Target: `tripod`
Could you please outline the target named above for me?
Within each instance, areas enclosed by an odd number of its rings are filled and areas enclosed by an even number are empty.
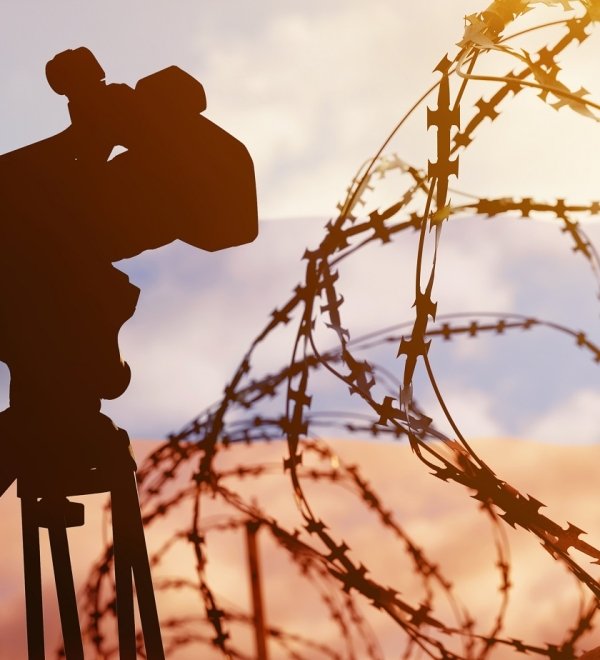
[[[114,466],[83,470],[61,477],[59,484],[55,479],[33,479],[22,476],[17,479],[17,493],[21,500],[25,582],[28,660],[45,660],[39,533],[40,526],[48,529],[54,575],[58,600],[65,655],[68,660],[83,660],[84,656],[66,528],[84,525],[84,505],[66,499],[70,496],[109,492],[111,497],[117,616],[120,660],[135,660],[137,656],[135,627],[132,576],[135,581],[138,605],[147,660],[165,660],[137,492],[135,473],[129,462],[126,466]]]

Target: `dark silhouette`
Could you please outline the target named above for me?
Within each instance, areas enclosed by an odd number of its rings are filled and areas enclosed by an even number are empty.
[[[10,369],[10,407],[0,414],[1,447],[0,494],[16,479],[23,504],[29,647],[30,657],[43,657],[43,639],[32,629],[41,627],[41,607],[34,604],[39,578],[38,526],[49,527],[67,657],[82,657],[79,627],[72,625],[74,603],[65,528],[84,521],[66,496],[106,490],[112,493],[116,551],[122,544],[130,587],[121,587],[131,600],[131,570],[135,574],[141,615],[145,623],[143,598],[153,599],[133,474],[135,467],[127,434],[100,412],[101,400],[119,397],[129,385],[130,370],[119,354],[118,331],[134,312],[139,291],[112,263],[179,239],[210,252],[249,242],[257,236],[256,194],[252,161],[244,145],[200,114],[206,107],[204,88],[192,77],[174,65],[140,80],[135,87],[104,83],[105,73],[89,49],[80,48],[59,53],[46,67],[47,80],[54,91],[68,97],[71,126],[55,136],[0,156],[0,247],[0,358]],[[133,609],[125,615],[125,599],[119,598],[120,644],[125,644],[133,624]],[[143,625],[148,657],[162,657],[159,631],[154,652]],[[115,146],[124,146],[126,151],[108,160]],[[132,649],[121,652],[121,657],[135,657],[135,637]],[[61,579],[57,566],[66,564],[69,570]]]

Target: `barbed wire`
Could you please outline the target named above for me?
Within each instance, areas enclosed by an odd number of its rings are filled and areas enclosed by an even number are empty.
[[[218,401],[162,444],[145,460],[138,473],[144,525],[149,529],[186,512],[188,523],[184,530],[172,526],[162,546],[150,554],[153,568],[161,568],[174,548],[189,547],[195,560],[178,576],[156,579],[157,596],[187,590],[200,597],[196,611],[162,621],[168,654],[191,647],[210,648],[228,658],[253,657],[232,630],[253,627],[253,617],[215,593],[207,570],[211,557],[209,538],[242,529],[249,521],[259,526],[318,596],[341,643],[337,646],[275,627],[266,627],[267,638],[290,658],[384,658],[384,654],[362,611],[365,603],[374,606],[405,634],[404,658],[486,658],[496,651],[573,659],[595,623],[600,584],[571,553],[574,549],[594,564],[600,563],[600,550],[581,539],[584,530],[569,522],[565,528],[540,512],[543,503],[513,487],[482,460],[463,436],[440,389],[428,353],[432,342],[548,329],[570,339],[596,363],[600,362],[600,348],[584,333],[551,321],[509,313],[478,313],[438,316],[433,295],[444,224],[466,216],[533,218],[551,217],[599,280],[599,255],[580,225],[582,219],[600,214],[600,201],[569,203],[562,199],[547,201],[526,197],[483,197],[454,190],[450,180],[458,175],[459,161],[485,120],[495,122],[509,99],[532,87],[539,92],[540,102],[598,121],[600,107],[582,87],[574,91],[561,81],[558,58],[568,47],[586,40],[600,15],[598,0],[496,0],[483,12],[469,16],[455,57],[444,56],[435,69],[438,80],[401,120],[375,156],[361,166],[318,246],[304,252],[305,276],[285,302],[274,311],[249,348]],[[473,617],[440,567],[407,531],[357,466],[346,464],[315,432],[333,427],[363,438],[406,439],[416,457],[439,480],[460,484],[478,503],[491,524],[499,596],[496,616],[487,630]],[[372,243],[391,244],[401,233],[417,232],[414,320],[353,339],[343,320],[338,265]],[[578,618],[558,645],[509,638],[504,632],[512,586],[507,524],[535,535],[551,558],[562,563],[582,588]],[[422,598],[412,601],[401,588],[379,582],[316,510],[305,485],[322,483],[355,497],[355,504],[374,515],[375,524],[397,542],[421,582]],[[288,444],[284,465],[302,524],[291,528],[241,493],[239,484],[281,471],[281,465],[263,461],[222,467],[216,459],[239,443],[250,444],[284,438]],[[114,640],[115,592],[111,574],[113,551],[110,541],[90,574],[81,602],[87,617],[84,634],[99,658],[118,656]],[[436,160],[421,169],[384,150],[409,116],[435,91],[438,107],[427,110],[427,127],[436,129]],[[364,405],[363,411],[311,411],[313,377],[318,371],[343,384]],[[293,324],[296,330],[289,362],[273,373],[258,378],[251,367],[255,351],[279,329]],[[416,371],[423,370],[455,437],[444,434],[416,401],[412,390]],[[392,174],[405,184],[402,194],[385,209],[366,210],[381,181]],[[554,7],[560,19],[503,36],[509,26],[538,5]],[[514,44],[522,35],[550,28],[563,31],[558,41],[531,53]],[[369,350],[395,346],[404,368],[400,377],[368,358]],[[500,77],[480,74],[477,66],[492,53],[516,61],[517,68]],[[492,89],[468,106],[464,91],[477,83]],[[328,329],[333,346],[323,351],[318,344],[317,327]],[[207,497],[220,503],[220,515],[204,515]],[[260,405],[273,401],[276,414],[262,412]],[[464,198],[464,203],[451,203],[449,194]]]

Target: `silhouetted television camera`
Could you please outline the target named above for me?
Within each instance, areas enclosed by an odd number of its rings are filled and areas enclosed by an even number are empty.
[[[81,48],[60,53],[47,64],[46,75],[53,90],[68,97],[71,125],[61,133],[0,156],[0,359],[11,369],[10,407],[0,414],[0,451],[4,450],[0,474],[0,494],[15,476],[29,475],[33,479],[111,464],[120,457],[129,462],[127,434],[118,430],[101,412],[101,400],[119,397],[129,385],[130,371],[118,352],[118,332],[134,312],[140,291],[112,263],[179,239],[199,248],[212,251],[251,242],[257,235],[257,207],[253,163],[243,144],[200,114],[207,106],[201,83],[177,67],[170,67],[140,80],[134,88],[121,84],[105,84],[105,73],[89,49]],[[121,144],[127,150],[110,159],[113,149]]]

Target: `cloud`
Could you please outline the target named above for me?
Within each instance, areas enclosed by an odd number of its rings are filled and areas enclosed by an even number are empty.
[[[135,316],[124,326],[120,336],[121,352],[132,368],[132,382],[127,392],[117,401],[105,403],[103,407],[117,421],[138,436],[157,436],[175,430],[221,397],[223,389],[254,338],[268,322],[271,312],[286,301],[302,276],[304,265],[301,258],[305,243],[313,243],[321,232],[322,221],[303,220],[282,224],[263,222],[259,238],[250,245],[210,254],[179,243],[119,264],[142,290]],[[290,358],[291,338],[284,333],[277,333],[253,363],[260,371],[279,369]]]
[[[157,436],[178,428],[220,397],[224,387],[251,342],[268,321],[273,310],[281,307],[304,276],[305,261],[300,258],[306,246],[316,248],[324,232],[322,219],[262,222],[259,238],[251,245],[210,255],[179,243],[119,264],[143,290],[137,312],[121,332],[122,355],[132,364],[133,382],[124,396],[104,408],[136,436]],[[598,371],[585,354],[573,355],[572,339],[548,331],[532,330],[457,339],[451,342],[435,339],[430,355],[445,396],[454,401],[451,406],[468,435],[486,436],[527,433],[527,421],[568,396],[573,385],[594,389]],[[518,311],[566,322],[592,332],[596,324],[593,291],[585,262],[571,255],[559,232],[554,233],[553,267],[548,266],[544,255],[532,263],[515,224],[462,219],[443,232],[434,296],[440,313],[466,311]],[[413,318],[415,251],[416,234],[410,233],[385,246],[373,245],[340,263],[339,291],[345,295],[341,319],[353,337]],[[253,362],[254,376],[277,369],[290,361],[292,341],[298,319],[293,317],[285,331],[277,331],[258,351]],[[327,379],[313,383],[318,394],[314,405],[331,409],[356,405],[347,401],[346,390]],[[396,357],[396,347],[388,343],[373,358],[399,375],[403,364]],[[317,323],[317,343],[323,351],[336,346],[336,335],[323,327],[324,316]]]
[[[271,312],[284,304],[303,277],[305,263],[300,259],[305,246],[315,247],[323,236],[322,221],[316,219],[263,223],[259,238],[251,245],[213,254],[202,253],[188,246],[177,244],[120,264],[143,290],[136,313],[119,335],[122,354],[132,367],[132,385],[120,400],[105,404],[106,410],[137,435],[157,435],[176,428],[220,397],[224,386],[253,339],[269,320]],[[401,238],[385,248],[374,246],[350,258],[341,265],[340,288],[348,301],[342,306],[343,320],[354,336],[412,317],[414,254],[411,239]],[[499,259],[492,256],[489,248],[463,253],[453,239],[449,244],[445,263],[451,270],[451,278],[440,277],[439,298],[447,309],[483,308],[486,302],[494,308],[509,307],[510,289],[499,277]],[[280,332],[269,339],[254,363],[259,372],[281,368],[290,358],[293,329],[297,319],[290,324],[289,332]],[[335,335],[328,331],[320,334],[324,349],[334,346]]]
[[[535,440],[555,443],[584,444],[598,443],[600,439],[600,393],[596,390],[582,389],[574,392],[571,396],[540,415],[531,421],[524,431],[524,436]]]
[[[314,215],[332,211],[356,168],[378,147],[400,115],[421,92],[434,66],[452,42],[451,25],[457,34],[461,29],[461,11],[454,13],[446,3],[411,7],[409,12],[400,12],[396,3],[380,1],[368,4],[352,1],[309,12],[282,6],[270,15],[258,31],[230,44],[226,52],[202,53],[215,85],[215,96],[219,99],[215,114],[246,138],[256,161],[263,211],[267,217]],[[417,153],[413,133],[404,136],[411,156]],[[420,25],[429,36],[426,40],[416,27]],[[234,89],[230,80],[239,81]],[[236,110],[241,103],[243,114]]]
[[[443,399],[455,423],[466,438],[495,438],[506,437],[508,434],[503,422],[498,416],[498,407],[494,404],[494,392],[487,392],[473,388],[457,382],[453,383],[451,378],[445,378],[439,383],[442,387]],[[422,395],[417,394],[417,398],[425,413],[434,419],[435,427],[451,437],[457,437],[430,389]]]

